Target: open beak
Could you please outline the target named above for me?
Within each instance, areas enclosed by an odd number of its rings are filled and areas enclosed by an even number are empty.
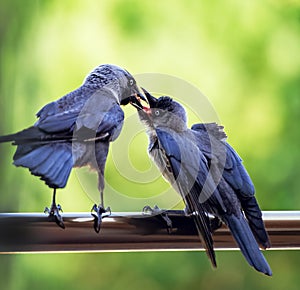
[[[157,104],[157,99],[150,94],[147,90],[141,87],[143,94],[140,93],[140,92],[130,97],[130,102],[133,106],[137,108],[138,111],[143,111],[146,113],[151,113],[151,108],[155,108]],[[144,101],[147,105],[144,106],[141,102],[142,101]]]
[[[131,105],[132,105],[138,110],[143,110],[144,107],[143,106],[141,103],[142,102],[140,101],[145,99],[141,97],[141,94],[137,94],[130,96],[130,101],[129,101]]]
[[[140,92],[140,89],[138,93],[137,94],[137,96],[140,98],[138,99],[145,101],[143,102],[147,102],[147,100],[146,96],[142,95],[144,94]],[[141,88],[144,93],[144,90],[141,86]]]
[[[129,101],[131,104],[132,105],[139,110],[143,110],[144,107],[143,106],[141,103],[141,101],[148,103],[147,99],[136,85],[136,89],[134,93],[134,94],[129,97]]]
[[[145,89],[141,87],[141,88],[143,91],[146,97],[147,101],[148,105],[149,103],[150,108],[155,108],[157,105],[157,99],[153,96]]]

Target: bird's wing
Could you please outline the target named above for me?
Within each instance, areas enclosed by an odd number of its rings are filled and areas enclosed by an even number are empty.
[[[119,104],[114,104],[108,112],[104,114],[103,120],[100,124],[97,129],[97,135],[102,134],[106,134],[108,133],[110,137],[110,141],[114,141],[119,135],[121,131],[123,125],[124,117],[124,113]]]
[[[213,136],[219,140],[226,140],[227,136],[225,132],[224,131],[224,127],[219,125],[218,124],[213,122],[214,123],[201,123],[195,124],[190,128],[193,130],[201,132],[204,134],[206,134],[205,133]]]
[[[113,141],[118,137],[121,131],[123,125],[124,117],[124,113],[120,106],[116,103],[106,112],[99,113],[93,114],[87,114],[78,118],[76,122],[76,128],[74,134],[75,140],[92,141],[106,140]]]
[[[232,147],[226,142],[227,155],[227,159],[223,175],[224,179],[230,184],[235,191],[240,202],[243,210],[247,218],[250,227],[258,243],[265,249],[270,247],[271,245],[268,235],[265,229],[264,223],[262,217],[262,213],[255,197],[255,189],[250,177],[242,163],[242,160]]]
[[[75,124],[79,114],[78,110],[70,110],[72,111],[68,111],[54,114],[55,115],[49,115],[42,119],[39,119],[37,123],[36,122],[35,127],[37,127],[43,131],[50,134],[69,133],[73,131],[74,127]]]
[[[124,114],[118,103],[116,102],[116,98],[111,90],[102,89],[88,96],[85,102],[81,102],[76,106],[74,105],[66,111],[61,111],[63,110],[57,102],[50,103],[40,110],[37,115],[39,119],[34,126],[45,132],[54,135],[58,134],[61,138],[66,137],[68,140],[75,132],[76,138],[81,138],[81,140],[96,140],[107,139],[114,140],[119,135],[122,125],[124,117]]]
[[[112,141],[119,135],[124,118],[124,114],[117,102],[110,106],[106,105],[109,101],[105,105],[98,110],[93,109],[91,110],[87,107],[79,113],[75,110],[58,113],[55,108],[56,104],[53,103],[39,113],[40,119],[34,126],[12,135],[5,137],[4,141],[13,141],[13,145],[19,145],[14,156],[14,165],[19,166],[28,167],[32,174],[39,176],[51,187],[56,188],[60,188],[65,186],[74,163],[74,148],[72,148],[72,141],[88,142],[105,141]],[[109,110],[104,111],[103,107]],[[74,128],[78,130],[73,132]]]
[[[198,158],[193,156],[193,148],[187,148],[187,144],[183,147],[182,138],[177,134],[176,136],[164,130],[157,129],[156,131],[158,139],[160,156],[158,157],[165,160],[161,163],[166,164],[165,172],[173,175],[173,182],[175,179],[175,189],[179,191],[186,205],[191,212],[202,241],[208,255],[214,267],[216,267],[216,261],[213,246],[213,242],[210,228],[209,219],[203,205],[200,201],[200,196],[202,189],[198,183],[199,181],[203,185],[206,180],[206,177],[202,170],[199,171],[199,165],[201,167],[208,168],[204,158]],[[171,177],[169,181],[173,183]]]
[[[234,149],[226,142],[226,151],[227,155],[226,158],[226,162],[223,175],[226,181],[239,193],[244,197],[249,197],[254,196],[255,191],[254,186],[248,173],[242,163],[242,160]]]
[[[14,165],[28,168],[33,175],[40,176],[42,180],[44,180],[47,185],[52,188],[63,188],[66,184],[73,166],[72,149],[71,145],[67,143],[50,143],[40,146],[33,146],[26,144],[18,146],[17,150],[14,156]]]
[[[209,162],[211,163],[211,159],[218,163],[219,171],[227,184],[231,186],[238,198],[241,204],[241,206],[247,218],[252,231],[258,243],[264,248],[270,247],[270,242],[263,223],[261,211],[254,195],[255,193],[255,189],[250,177],[242,163],[242,160],[237,153],[224,139],[218,131],[221,131],[223,128],[214,123],[212,124],[197,124],[192,127],[195,137],[199,140],[198,145],[200,149],[205,155]]]
[[[226,181],[230,184],[237,194],[249,197],[254,195],[254,186],[250,178],[250,177],[242,163],[242,160],[233,148],[225,141],[226,135],[223,130],[223,126],[220,126],[215,123],[210,123],[206,124],[197,124],[193,125],[191,129],[195,132],[198,132],[195,135],[198,140],[198,145],[200,149],[205,155],[209,160],[213,160],[217,162],[223,160],[222,164],[223,176]]]
[[[81,90],[77,90],[70,93],[62,98],[60,98],[66,100],[63,104],[56,101],[50,103],[44,106],[36,115],[38,119],[34,126],[38,128],[47,133],[55,133],[68,132],[72,132],[74,125],[79,114],[83,106],[79,103],[76,107],[76,103],[74,102],[73,106],[69,104],[74,100],[75,102],[74,95],[77,94],[82,94]],[[69,102],[66,101],[69,100]]]

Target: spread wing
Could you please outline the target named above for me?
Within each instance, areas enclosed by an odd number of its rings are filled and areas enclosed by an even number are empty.
[[[39,119],[35,125],[18,133],[3,137],[3,141],[12,141],[14,145],[18,145],[14,158],[14,165],[29,168],[32,174],[39,176],[45,181],[48,186],[55,188],[61,188],[65,186],[73,166],[76,161],[71,142],[76,141],[82,142],[113,141],[119,134],[123,125],[124,113],[120,107],[110,95],[102,95],[95,94],[83,105],[74,106],[70,109],[62,111],[57,102],[50,103],[43,108],[37,115]],[[85,148],[80,154],[80,158],[86,153]]]

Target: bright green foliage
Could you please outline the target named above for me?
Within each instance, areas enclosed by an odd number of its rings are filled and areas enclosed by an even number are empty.
[[[173,75],[192,83],[206,95],[215,108],[232,144],[242,157],[256,187],[257,197],[263,210],[299,210],[300,164],[300,43],[300,4],[297,0],[281,1],[239,1],[235,0],[215,1],[143,1],[139,0],[85,1],[0,0],[0,134],[7,134],[28,127],[36,121],[34,114],[46,103],[56,99],[79,86],[88,72],[101,63],[114,63],[124,67],[133,74],[152,72]],[[219,267],[216,271],[212,270],[204,253],[189,252],[169,253],[145,253],[26,255],[0,256],[0,289],[125,289],[256,289],[299,289],[300,252],[268,251],[266,256],[273,270],[274,278],[264,277],[250,268],[239,252],[217,252]],[[106,170],[107,187],[105,192],[106,202],[116,211],[132,210],[139,211],[144,204],[167,206],[169,197],[175,206],[178,201],[175,192],[156,196],[157,191],[168,190],[168,186],[155,170],[147,155],[147,138],[143,135],[133,108],[125,108],[126,120],[136,125],[140,133],[126,144],[126,126],[119,140],[112,146]],[[16,168],[10,164],[14,150],[9,144],[0,144],[0,170],[1,182],[0,211],[42,211],[45,206],[50,204],[51,192],[38,178],[31,176],[27,170]],[[66,189],[58,191],[58,201],[62,204],[64,211],[88,211],[98,196],[94,176],[80,178],[80,173],[73,172]],[[117,168],[127,171],[127,165],[126,161],[137,170],[128,178],[124,178]],[[158,177],[144,184],[133,182],[136,178],[140,180],[151,174]],[[128,160],[119,161],[118,153],[124,146]],[[190,124],[200,121],[191,112]],[[122,164],[115,165],[116,160]]]

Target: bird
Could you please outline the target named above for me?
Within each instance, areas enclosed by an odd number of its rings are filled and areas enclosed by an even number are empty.
[[[12,161],[15,166],[28,168],[33,175],[40,177],[53,191],[51,207],[44,210],[48,213],[49,219],[55,221],[60,228],[65,228],[60,211],[62,211],[61,206],[56,204],[56,190],[65,187],[73,167],[79,167],[88,166],[98,174],[98,189],[100,193],[100,203],[93,206],[91,211],[94,218],[94,230],[99,233],[103,214],[111,209],[105,209],[103,196],[104,186],[104,170],[110,143],[118,137],[122,128],[124,117],[124,112],[119,105],[126,105],[139,95],[138,99],[142,96],[134,78],[128,71],[118,66],[110,64],[104,64],[98,66],[89,73],[80,87],[58,99],[44,106],[36,115],[38,119],[33,126],[13,134],[0,136],[0,142],[10,142],[17,147]]]
[[[271,246],[264,224],[261,211],[254,195],[255,191],[253,183],[243,164],[241,159],[234,149],[227,142],[227,136],[222,127],[215,123],[203,123],[195,124],[189,129],[187,125],[187,115],[183,106],[168,96],[162,96],[157,99],[143,88],[149,106],[143,106],[139,100],[132,103],[138,110],[140,120],[145,125],[149,140],[148,153],[165,178],[181,196],[186,206],[185,212],[192,216],[204,247],[213,267],[217,266],[212,237],[212,225],[209,221],[209,214],[226,224],[248,263],[258,271],[270,276],[272,272],[270,267],[259,247],[265,249]]]

